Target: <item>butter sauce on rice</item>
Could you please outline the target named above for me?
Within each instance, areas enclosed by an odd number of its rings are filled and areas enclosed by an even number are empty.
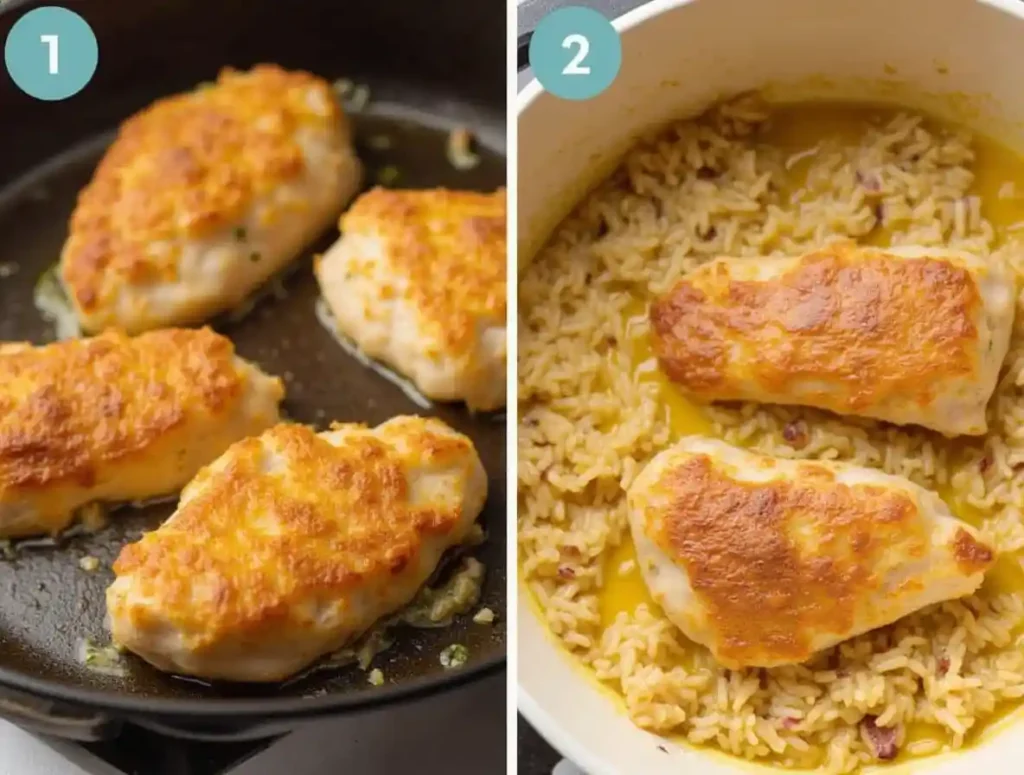
[[[661,376],[649,346],[646,312],[652,297],[668,290],[683,273],[718,255],[794,254],[841,235],[871,244],[945,245],[985,254],[1005,249],[1018,275],[1024,273],[1024,254],[1012,242],[1024,228],[1024,194],[1013,182],[1024,179],[1024,160],[997,143],[916,115],[881,107],[822,103],[771,107],[748,95],[659,131],[635,146],[612,176],[591,193],[559,227],[522,276],[519,292],[519,546],[523,577],[553,635],[600,680],[620,694],[631,719],[644,729],[754,760],[839,773],[962,747],[1019,705],[1024,693],[1024,391],[1024,310],[1020,310],[999,387],[988,408],[990,431],[984,438],[950,441],[927,431],[835,416],[809,409],[756,405],[696,407]],[[846,460],[904,476],[941,494],[959,517],[976,525],[1001,554],[978,595],[928,608],[820,654],[807,664],[763,670],[730,671],[716,664],[707,651],[685,639],[646,594],[626,526],[624,491],[652,456],[686,433],[710,433],[735,444],[786,457]]]

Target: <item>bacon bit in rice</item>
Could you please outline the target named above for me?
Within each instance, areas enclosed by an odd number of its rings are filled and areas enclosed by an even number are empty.
[[[613,336],[609,335],[604,337],[603,337],[596,347],[596,351],[601,354],[607,353],[618,345],[618,340]]]
[[[710,166],[704,165],[696,170],[696,177],[701,180],[710,180],[718,177],[718,172]]]
[[[557,575],[561,578],[567,580],[574,579],[576,575],[574,570],[572,568],[565,566],[560,566],[557,571]]]
[[[979,462],[978,466],[981,474],[985,474],[991,466],[993,461],[991,457],[987,453]]]
[[[800,719],[793,717],[784,717],[781,722],[783,727],[788,730],[793,730],[797,728],[800,723]]]
[[[950,661],[948,657],[943,657],[938,660],[937,671],[940,678],[944,676],[948,673],[950,666]]]
[[[894,759],[898,753],[897,738],[897,729],[893,727],[879,727],[876,723],[876,716],[868,715],[863,718],[860,726],[862,739],[871,747],[876,759],[886,761]]]
[[[883,202],[877,202],[873,210],[874,216],[876,221],[876,225],[880,225],[884,224],[885,216],[885,207]]]
[[[878,178],[873,174],[866,174],[859,172],[856,173],[856,178],[861,187],[870,192],[878,192],[881,188]]]
[[[801,420],[795,420],[786,424],[783,429],[783,436],[786,441],[796,449],[801,449],[806,446],[809,440],[808,430],[806,424]]]
[[[698,236],[703,240],[708,241],[713,239],[717,234],[717,229],[712,225],[705,230],[701,234],[699,231]]]

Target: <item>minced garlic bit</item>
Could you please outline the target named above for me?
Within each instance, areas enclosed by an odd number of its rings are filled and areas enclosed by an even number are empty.
[[[111,675],[121,676],[125,675],[126,667],[122,659],[123,649],[117,645],[100,646],[89,638],[84,638],[79,641],[78,648],[78,659],[86,667],[96,672]]]
[[[485,607],[476,612],[472,618],[472,621],[477,624],[490,624],[494,622],[495,618],[494,612],[489,608]]]
[[[87,555],[80,558],[78,562],[80,568],[85,571],[92,572],[98,569],[100,564],[99,559],[91,555]]]
[[[384,674],[379,668],[375,668],[368,674],[368,682],[374,686],[381,686],[384,682]]]
[[[45,271],[40,277],[34,289],[33,300],[36,308],[44,319],[54,326],[56,338],[60,340],[79,337],[81,333],[78,319],[65,292],[58,273],[57,264]]]
[[[469,655],[467,647],[461,644],[451,644],[442,650],[439,658],[442,666],[447,669],[460,667],[467,662]]]
[[[354,112],[359,112],[367,106],[370,100],[370,90],[368,86],[354,83],[353,81],[344,78],[336,80],[333,84],[334,91],[340,97],[344,107],[348,110]]]
[[[447,147],[447,156],[450,163],[458,170],[468,170],[477,167],[481,160],[480,156],[473,151],[474,139],[473,134],[467,128],[456,128],[449,133]]]
[[[629,559],[624,561],[619,565],[618,570],[619,575],[628,575],[636,567],[636,563],[633,559]]]

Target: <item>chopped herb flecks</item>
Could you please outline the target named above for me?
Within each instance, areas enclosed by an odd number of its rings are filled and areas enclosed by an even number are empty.
[[[396,166],[388,165],[383,168],[378,172],[377,177],[378,182],[382,185],[390,185],[396,183],[400,176],[400,172]]]
[[[447,669],[459,667],[463,665],[467,662],[469,655],[467,647],[461,644],[451,644],[441,651],[440,658],[441,666]]]

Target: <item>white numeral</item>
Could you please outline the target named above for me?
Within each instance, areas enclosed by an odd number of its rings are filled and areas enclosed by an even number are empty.
[[[567,49],[578,47],[576,54],[565,67],[562,72],[563,75],[588,75],[592,72],[589,65],[580,66],[589,52],[589,42],[587,38],[580,34],[571,34],[562,41],[562,48]]]
[[[52,34],[45,34],[40,37],[41,42],[47,46],[49,58],[48,73],[54,75],[58,74],[59,56],[59,40],[58,35]]]

